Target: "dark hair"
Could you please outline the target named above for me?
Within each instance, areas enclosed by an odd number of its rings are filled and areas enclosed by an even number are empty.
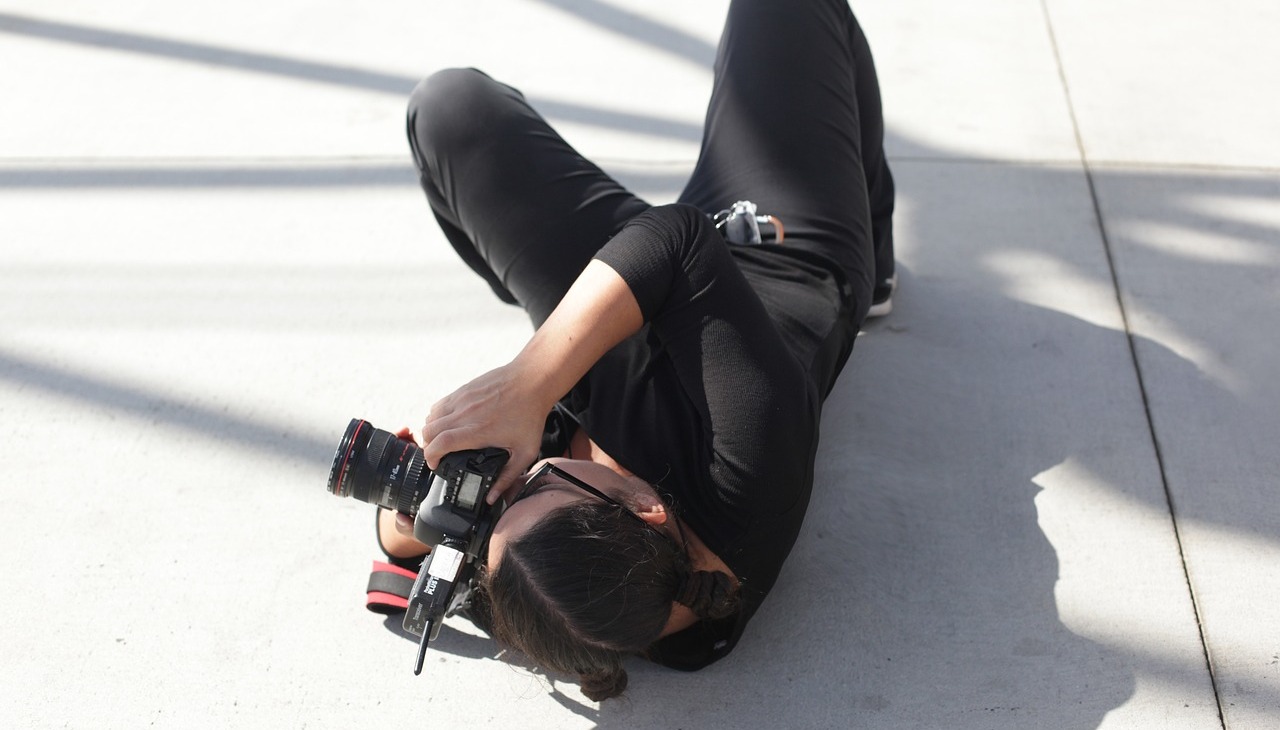
[[[506,547],[498,568],[488,571],[485,583],[495,639],[522,652],[549,670],[579,675],[582,691],[591,700],[598,701],[619,695],[626,687],[628,677],[622,666],[622,655],[641,652],[658,639],[668,620],[673,600],[689,605],[700,617],[723,617],[736,610],[737,594],[728,575],[691,570],[685,550],[669,537],[622,513],[619,507],[592,500],[577,502],[555,510]]]

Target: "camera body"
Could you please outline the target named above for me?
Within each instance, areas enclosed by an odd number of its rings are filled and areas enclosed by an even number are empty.
[[[423,655],[429,641],[437,637],[443,619],[468,605],[472,590],[477,560],[483,556],[494,525],[502,512],[501,506],[491,507],[484,500],[510,456],[506,449],[492,448],[454,452],[443,457],[434,473],[426,467],[422,449],[360,419],[352,419],[335,453],[328,480],[328,490],[336,496],[353,498],[415,517],[414,537],[433,548],[424,560],[413,587],[403,625],[406,631],[422,638],[415,673],[421,672]]]
[[[428,641],[437,638],[442,619],[468,604],[473,584],[477,559],[481,557],[501,511],[488,506],[484,499],[510,456],[504,449],[489,448],[480,450],[456,452],[443,457],[433,477],[428,492],[418,507],[414,525],[414,535],[417,540],[434,547],[423,563],[413,587],[403,625],[405,630]]]

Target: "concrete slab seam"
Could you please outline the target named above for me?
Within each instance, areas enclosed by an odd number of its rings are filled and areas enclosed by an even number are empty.
[[[1100,204],[1092,168],[1088,157],[1062,59],[1047,0],[1039,0],[1050,44],[1054,57],[1094,214],[1111,279],[1141,400],[1168,509],[1173,535],[1192,607],[1221,727],[1226,730],[1225,714],[1202,618],[1202,611],[1191,578],[1166,469],[1166,465],[1151,409],[1148,390],[1138,357],[1137,348],[1123,296],[1111,243]]]

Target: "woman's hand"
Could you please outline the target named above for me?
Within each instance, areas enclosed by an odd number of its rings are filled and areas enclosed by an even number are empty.
[[[486,498],[491,505],[537,457],[546,417],[555,402],[571,389],[608,350],[640,329],[644,322],[638,303],[626,282],[609,265],[595,259],[588,264],[555,309],[513,361],[477,378],[434,405],[421,432],[428,467],[435,469],[444,455],[460,450],[493,447],[508,449],[511,457]]]
[[[438,402],[432,408],[421,432],[427,465],[434,470],[446,454],[462,450],[495,447],[506,449],[511,455],[508,462],[490,490],[487,501],[492,504],[537,457],[547,414],[560,394],[549,395],[540,391],[540,380],[518,360],[485,373]]]

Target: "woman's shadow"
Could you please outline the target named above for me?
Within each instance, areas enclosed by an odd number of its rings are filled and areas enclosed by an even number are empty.
[[[1217,717],[1214,702],[1132,357],[1113,299],[1077,300],[1047,268],[1043,280],[1010,271],[1012,262],[1053,260],[1109,291],[1109,271],[1076,170],[990,165],[922,165],[895,168],[907,191],[901,294],[890,317],[869,324],[825,409],[813,496],[804,529],[779,582],[732,657],[691,677],[634,662],[628,702],[601,705],[599,725],[674,727],[1012,727],[1093,728],[1135,696],[1141,675],[1175,688],[1152,696],[1164,713]],[[1233,399],[1182,357],[1156,342],[1139,339],[1145,367],[1158,367],[1211,403]],[[973,207],[971,187],[981,188],[990,205],[980,213]],[[1017,287],[1048,289],[1038,299]]]
[[[629,703],[601,706],[599,724],[716,727],[1013,727],[1094,728],[1133,693],[1136,678],[1129,659],[1064,627],[1054,598],[1059,576],[1058,554],[1038,522],[1036,475],[1087,451],[1089,425],[1074,426],[1049,391],[1071,367],[1059,357],[1065,348],[1096,351],[1089,338],[1107,340],[1120,352],[1124,336],[1041,308],[957,292],[954,302],[929,295],[938,312],[966,312],[994,328],[982,337],[953,328],[946,313],[932,318],[909,307],[865,333],[827,406],[814,492],[803,532],[776,587],[732,657],[702,672],[695,680],[635,663]],[[904,293],[927,284],[903,272]],[[1032,362],[1001,367],[1011,357]]]

